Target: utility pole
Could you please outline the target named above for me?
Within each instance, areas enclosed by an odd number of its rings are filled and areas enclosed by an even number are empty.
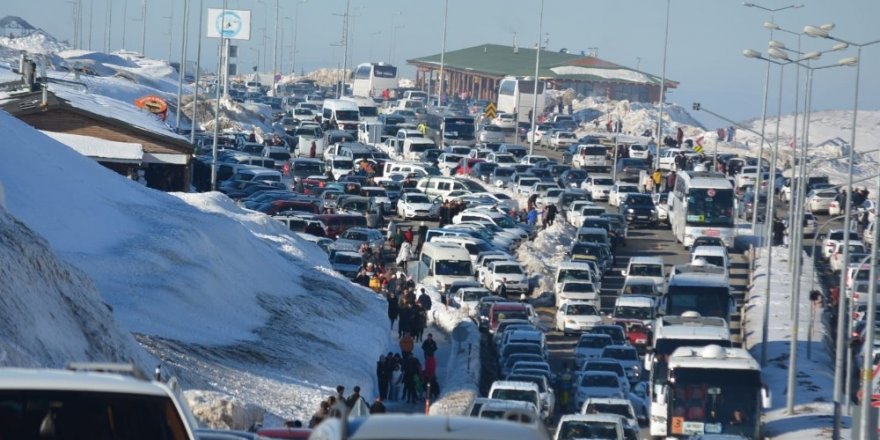
[[[273,96],[277,96],[275,91],[276,81],[276,77],[279,71],[278,66],[278,55],[279,33],[279,22],[280,18],[279,7],[279,0],[275,0],[275,20],[273,58],[272,83],[272,90]]]
[[[348,34],[350,7],[350,0],[346,0],[346,9],[344,14],[341,14],[343,18],[342,40],[341,44],[344,48],[342,71],[340,73],[340,79],[337,85],[337,93],[336,95],[337,99],[342,96],[345,82],[345,75],[348,65],[349,43]],[[336,15],[341,15],[339,14],[333,14]]]
[[[127,18],[127,10],[128,0],[124,0],[123,5],[123,20],[122,43],[122,49],[126,49],[126,40]],[[113,0],[109,0],[107,1],[111,1]]]
[[[142,0],[142,18],[143,20],[142,25],[142,29],[141,54],[146,56],[145,51],[145,47],[147,20],[147,15],[146,0]]]
[[[444,10],[444,21],[442,39],[442,45],[440,66],[438,76],[438,89],[437,98],[440,105],[444,105],[445,82],[444,73],[447,32],[448,16],[448,0],[446,0]],[[441,144],[442,142],[442,136],[441,138]]]
[[[176,118],[175,128],[179,134],[180,132],[180,120],[183,91],[183,84],[185,75],[188,39],[189,4],[189,0],[183,0],[184,5],[183,26],[182,35],[183,33],[183,41],[181,49],[181,57],[179,70],[177,102],[176,111]],[[191,131],[194,131],[194,121],[191,121]]]
[[[197,38],[198,39],[195,72],[194,76],[195,78],[193,93],[192,115],[191,120],[192,127],[190,135],[190,143],[194,144],[197,121],[198,101],[198,95],[200,75],[200,65],[201,53],[203,25],[204,0],[200,0],[199,9],[199,24]]]
[[[104,49],[105,53],[109,53],[111,49],[112,27],[112,0],[106,0],[106,14],[105,18],[106,24],[105,40]]]

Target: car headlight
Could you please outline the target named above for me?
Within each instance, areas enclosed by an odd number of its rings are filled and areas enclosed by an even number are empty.
[[[634,209],[630,208],[626,209],[626,212],[630,214],[633,214],[634,213]]]

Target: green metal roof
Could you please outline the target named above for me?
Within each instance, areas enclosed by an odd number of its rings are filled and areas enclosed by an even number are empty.
[[[533,76],[535,72],[536,49],[526,48],[519,48],[516,53],[511,46],[491,44],[482,44],[482,45],[446,52],[443,64],[451,69],[471,71],[488,75],[501,77],[510,75],[515,76]],[[543,78],[549,78],[557,76],[548,68],[584,57],[579,55],[542,50],[540,59],[539,76]],[[441,55],[437,54],[406,61],[411,64],[434,64],[439,66]]]

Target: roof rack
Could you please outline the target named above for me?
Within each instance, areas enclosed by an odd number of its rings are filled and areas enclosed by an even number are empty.
[[[72,362],[67,365],[66,369],[71,371],[84,372],[91,372],[110,373],[127,375],[140,380],[149,381],[150,379],[142,370],[133,364],[129,363],[109,363],[87,362]]]

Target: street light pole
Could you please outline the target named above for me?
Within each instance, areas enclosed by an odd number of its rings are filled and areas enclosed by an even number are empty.
[[[438,81],[437,96],[439,105],[443,105],[445,88],[444,82],[445,80],[444,75],[445,61],[446,43],[448,19],[448,0],[446,0],[444,8],[444,21],[442,37],[440,65],[438,75]],[[442,136],[441,138],[441,144],[442,142]]]
[[[203,24],[204,0],[200,0],[199,7],[199,22],[197,38],[197,46],[196,63],[194,77],[195,78],[193,91],[192,118],[191,116],[192,126],[190,137],[190,143],[194,145],[195,139],[195,134],[197,122],[198,102],[198,95],[200,75],[200,66]]]
[[[275,0],[275,24],[274,35],[273,58],[272,85],[272,89],[273,97],[277,97],[276,87],[275,89],[277,79],[276,78],[279,71],[278,68],[278,60],[279,30],[279,21],[281,17],[280,11],[279,0]]]
[[[536,51],[535,72],[534,81],[532,113],[530,125],[531,125],[531,137],[530,141],[529,154],[533,154],[535,139],[535,131],[537,115],[537,101],[539,82],[539,75],[542,29],[544,5],[544,0],[540,0],[540,8],[538,22],[538,35]]]
[[[666,73],[666,69],[668,45],[670,9],[671,9],[671,0],[667,0],[664,43],[660,90],[659,103],[659,111],[657,125],[657,150],[654,159],[653,169],[659,169],[660,150],[658,146],[663,145],[663,134],[662,123],[665,98]]]
[[[295,67],[297,48],[298,25],[299,9],[300,5],[307,2],[309,0],[301,0],[296,3],[295,8],[294,22],[293,41],[291,67],[291,71],[294,76],[295,74]]]
[[[175,129],[177,133],[180,133],[180,120],[183,91],[183,83],[185,74],[188,39],[189,2],[189,0],[183,0],[184,5],[183,26],[183,41],[181,49],[181,57],[179,71],[177,100],[175,122]],[[194,121],[191,121],[191,131],[194,131]]]
[[[142,28],[141,55],[146,56],[145,51],[146,31],[147,13],[146,4],[146,0],[142,0]]]
[[[218,50],[219,54],[218,60],[217,75],[215,83],[216,90],[215,93],[215,101],[216,105],[214,119],[212,152],[211,173],[211,187],[212,191],[216,191],[217,187],[216,183],[217,175],[217,149],[219,129],[220,99],[221,95],[221,91],[224,87],[220,80],[225,84],[229,80],[222,77],[222,73],[226,70],[225,65],[229,63],[226,58],[228,55],[227,40],[222,31],[220,32],[220,42]],[[222,14],[221,30],[226,29],[226,12],[228,5],[228,0],[224,0]]]

